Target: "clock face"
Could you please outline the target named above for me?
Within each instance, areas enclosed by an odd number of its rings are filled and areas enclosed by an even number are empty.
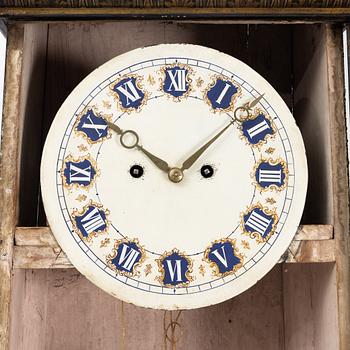
[[[300,133],[287,107],[274,89],[259,75],[248,66],[234,58],[214,50],[194,45],[161,45],[135,50],[114,58],[93,72],[71,93],[58,112],[47,137],[42,160],[41,178],[43,199],[48,221],[57,240],[75,267],[100,288],[121,299],[141,306],[169,309],[186,309],[211,305],[235,296],[252,286],[274,266],[290,244],[301,218],[307,186],[307,168],[304,147]]]

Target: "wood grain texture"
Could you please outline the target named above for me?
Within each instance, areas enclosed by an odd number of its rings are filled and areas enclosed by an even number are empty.
[[[329,113],[331,117],[330,122],[332,172],[334,229],[337,277],[338,315],[340,345],[339,350],[345,350],[349,348],[350,340],[350,251],[349,245],[350,243],[349,228],[349,200],[347,147],[346,138],[346,124],[344,104],[344,77],[342,43],[342,26],[326,25],[326,45],[328,74],[329,98]]]
[[[306,224],[318,223],[323,224],[333,224],[333,210],[331,164],[331,153],[329,129],[330,122],[329,101],[328,95],[329,91],[328,80],[325,26],[308,26],[302,25],[294,28],[293,33],[294,48],[293,52],[294,78],[294,114],[297,124],[301,130],[306,150],[309,174],[308,191],[302,221]]]
[[[265,0],[261,1],[257,0],[247,0],[243,1],[237,0],[121,0],[117,1],[113,0],[32,0],[4,0],[0,5],[0,7],[26,7],[31,8],[39,7],[76,8],[83,7],[81,8],[120,7],[182,7],[206,7],[255,8],[327,8],[340,8],[350,6],[350,0],[345,0],[330,1],[314,0],[305,1],[303,0]]]
[[[11,276],[13,252],[14,233],[17,222],[18,190],[18,166],[19,144],[19,132],[21,123],[20,104],[20,94],[23,50],[23,43],[24,29],[22,24],[15,24],[8,27],[7,59],[6,70],[4,104],[3,113],[2,136],[0,167],[0,349],[8,350],[9,332],[9,309],[11,293]]]
[[[226,19],[242,21],[247,24],[254,24],[262,22],[267,23],[305,23],[346,22],[350,13],[350,7],[276,7],[272,8],[264,7],[217,7],[213,6],[207,7],[197,7],[189,1],[189,5],[174,7],[152,7],[139,5],[134,7],[113,7],[103,8],[92,7],[88,8],[84,7],[65,8],[43,7],[0,7],[0,17],[10,20],[40,20],[44,21],[51,20],[81,20],[82,18],[92,20],[131,19],[150,19],[171,20],[180,21],[190,19]],[[150,3],[152,0],[145,0]]]
[[[19,196],[19,225],[28,226],[35,226],[45,224],[42,213],[39,213],[39,194],[40,164],[42,148],[42,133],[43,113],[45,90],[45,77],[46,57],[48,25],[44,23],[33,23],[25,25],[24,40],[24,53],[23,60],[25,63],[23,67],[22,78],[21,107],[21,115],[23,115],[23,130],[21,133],[20,179]]]
[[[285,350],[335,350],[339,349],[339,340],[337,314],[336,270],[334,262],[331,264],[294,264],[282,265],[284,309],[285,339]]]
[[[14,268],[34,269],[63,268],[71,268],[73,267],[64,252],[57,246],[15,246],[13,264]],[[326,262],[335,262],[335,242],[332,238],[331,240],[312,241],[294,241],[282,256],[280,262],[295,263]]]
[[[333,262],[335,261],[335,242],[332,238],[331,240],[309,241],[293,241],[285,254],[282,258],[282,260],[288,263],[305,263],[316,262],[320,263]]]
[[[58,247],[58,244],[50,228],[51,227],[17,227],[15,233],[15,246],[39,246]],[[312,240],[329,240],[333,238],[333,225],[300,225],[293,241]]]
[[[77,350],[84,349],[157,350],[164,350],[163,311],[140,308],[129,304],[123,304],[118,300],[108,295],[93,285],[74,269],[66,270],[22,270],[14,269],[14,289],[16,296],[12,305],[11,350],[55,350],[62,349]],[[177,350],[211,350],[215,348],[226,349],[240,348],[246,350],[256,350],[259,346],[271,350],[279,350],[283,348],[284,337],[283,330],[283,305],[281,267],[277,266],[263,279],[242,295],[215,306],[183,312],[180,317],[181,331]],[[168,343],[167,350],[171,349]]]

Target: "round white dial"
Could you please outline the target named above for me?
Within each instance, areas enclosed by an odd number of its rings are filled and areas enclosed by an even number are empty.
[[[201,46],[171,44],[138,49],[114,58],[90,74],[70,95],[59,110],[48,135],[43,154],[41,175],[43,199],[48,221],[58,241],[73,264],[95,284],[122,300],[146,307],[176,309],[201,307],[223,301],[246,290],[270,270],[288,247],[298,226],[304,204],[307,182],[307,166],[302,138],[288,109],[275,90],[260,76],[245,64],[225,54]]]

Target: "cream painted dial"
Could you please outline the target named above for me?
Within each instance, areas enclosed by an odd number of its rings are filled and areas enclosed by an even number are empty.
[[[304,203],[307,183],[307,166],[302,138],[291,114],[279,95],[264,79],[245,64],[232,57],[208,48],[191,45],[171,44],[138,49],[117,57],[98,68],[76,87],[59,110],[48,134],[42,159],[41,178],[43,198],[48,221],[59,243],[77,269],[94,283],[112,295],[140,306],[169,309],[189,309],[217,303],[237,295],[251,286],[271,269],[290,244],[300,220]]]

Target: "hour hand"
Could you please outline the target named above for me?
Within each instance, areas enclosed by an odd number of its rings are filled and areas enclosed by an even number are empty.
[[[135,131],[131,130],[127,130],[123,131],[120,127],[115,124],[111,122],[107,121],[108,126],[120,136],[120,143],[124,148],[131,149],[135,148],[141,151],[145,155],[161,170],[167,173],[170,168],[167,162],[158,157],[154,155],[143,147],[139,142],[139,136]]]
[[[112,129],[114,131],[119,135],[121,135],[123,132],[124,131],[115,124],[111,122],[107,121],[107,123],[108,127]]]

